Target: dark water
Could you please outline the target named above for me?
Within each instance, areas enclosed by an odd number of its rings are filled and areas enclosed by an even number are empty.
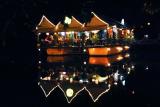
[[[126,58],[120,61],[111,63],[111,68],[102,63],[98,65],[96,65],[89,63],[89,57],[75,57],[71,59],[65,58],[66,59],[63,63],[63,59],[59,59],[57,62],[46,64],[44,59],[43,61],[42,59],[41,68],[42,69],[38,69],[38,65],[37,54],[31,55],[26,55],[28,54],[18,56],[19,54],[14,56],[14,58],[0,58],[5,62],[3,59],[7,59],[9,62],[5,63],[1,63],[1,105],[5,105],[2,107],[18,106],[29,107],[27,106],[34,107],[42,107],[65,106],[104,106],[113,107],[117,106],[128,107],[158,107],[159,105],[160,94],[159,90],[160,90],[159,84],[160,78],[159,79],[160,69],[160,59],[159,54],[160,52],[158,47],[153,46],[149,46],[132,46],[130,53],[129,51],[130,57]],[[41,88],[37,83],[41,81],[40,78],[41,74],[44,77],[49,75],[44,72],[49,70],[55,68],[61,68],[65,68],[66,73],[72,70],[79,72],[87,72],[88,76],[92,75],[92,70],[96,74],[103,76],[110,75],[114,73],[118,70],[119,74],[124,76],[125,82],[124,86],[119,78],[116,86],[112,80],[111,85],[111,89],[100,97],[97,102],[93,102],[93,101],[87,91],[83,91],[75,97],[69,105],[63,92],[58,88],[51,92],[49,96],[46,98],[44,93]],[[128,76],[127,69],[123,69],[124,64],[126,64],[131,67],[134,66]],[[105,87],[103,83],[99,86],[103,90]],[[100,93],[98,87],[94,92]],[[82,77],[86,78],[85,73]],[[58,69],[53,72],[59,72]],[[59,69],[63,71],[65,69]],[[64,86],[69,86],[68,84]]]

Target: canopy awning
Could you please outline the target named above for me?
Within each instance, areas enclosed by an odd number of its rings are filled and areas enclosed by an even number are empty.
[[[55,26],[51,21],[50,22],[48,18],[45,18],[47,17],[43,15],[40,22],[39,23],[36,28],[36,31],[39,32],[54,32]]]
[[[36,32],[40,33],[43,32],[63,32],[76,31],[78,32],[83,31],[98,30],[107,29],[105,28],[109,27],[109,24],[101,19],[93,12],[90,13],[93,14],[93,18],[92,16],[91,21],[85,24],[83,24],[74,17],[72,16],[70,24],[69,23],[66,27],[63,23],[59,22],[56,26],[43,15],[40,22],[39,23],[36,28]]]
[[[69,25],[65,27],[60,21],[56,26],[55,29],[56,32],[71,31],[83,31],[83,24],[79,22],[76,18],[72,16],[71,22],[72,23],[68,24]]]
[[[91,12],[93,15],[93,17],[92,17],[90,22],[85,25],[85,30],[98,30],[105,29],[110,26],[109,25],[109,24],[101,19],[93,12]]]

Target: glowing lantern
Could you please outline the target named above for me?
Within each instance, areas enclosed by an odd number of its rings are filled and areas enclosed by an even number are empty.
[[[66,16],[64,22],[66,24],[70,24],[71,23],[71,19],[70,18]]]
[[[66,93],[67,97],[72,97],[74,92],[73,89],[70,88],[66,90]]]

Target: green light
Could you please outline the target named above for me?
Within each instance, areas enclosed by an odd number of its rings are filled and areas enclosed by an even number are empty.
[[[64,22],[66,24],[70,24],[71,23],[71,19],[70,18],[66,16]]]

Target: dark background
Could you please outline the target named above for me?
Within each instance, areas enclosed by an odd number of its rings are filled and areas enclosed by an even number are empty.
[[[142,39],[146,33],[148,34],[150,39],[156,39],[160,38],[160,32],[159,28],[160,22],[159,20],[160,16],[160,4],[158,1],[142,0],[85,0],[33,0],[35,1],[29,0],[1,0],[0,5],[0,11],[1,15],[0,20],[0,47],[6,50],[5,55],[9,54],[10,58],[17,61],[18,56],[25,55],[23,54],[30,56],[34,54],[35,39],[35,35],[33,31],[43,15],[44,15],[55,24],[63,20],[64,16],[70,16],[72,15],[82,22],[87,21],[90,17],[90,12],[93,11],[100,17],[106,21],[113,21],[120,22],[122,18],[124,18],[127,26],[135,29],[135,39]],[[151,24],[149,27],[147,24],[149,21]],[[12,51],[12,55],[8,52]],[[22,58],[19,59],[22,60]]]
[[[159,1],[141,0],[56,0],[4,0],[0,0],[0,14],[1,12],[0,21],[0,63],[1,81],[0,98],[1,96],[0,106],[5,107],[15,106],[32,107],[40,107],[53,106],[55,102],[51,102],[57,100],[56,104],[59,104],[67,106],[71,106],[66,103],[63,98],[57,96],[63,96],[62,94],[58,94],[53,96],[46,99],[43,94],[43,93],[37,84],[37,78],[38,72],[36,67],[37,63],[37,57],[35,35],[33,31],[43,15],[44,15],[55,24],[62,20],[65,15],[70,16],[72,15],[82,22],[87,21],[90,17],[90,12],[93,11],[99,16],[103,18],[107,23],[107,20],[115,20],[120,22],[123,17],[128,27],[135,28],[136,39],[143,39],[145,34],[149,34],[149,39],[158,39],[160,34],[159,26],[160,24],[160,5]],[[150,93],[149,95],[145,95],[151,90],[147,89],[148,85],[144,80],[147,80],[147,82],[156,84],[159,79],[158,78],[159,71],[157,66],[151,71],[155,71],[155,73],[151,75],[158,77],[154,79],[153,77],[151,81],[147,78],[150,77],[151,73],[144,75],[141,73],[136,81],[144,81],[140,83],[144,84],[146,85],[139,87],[141,95],[129,97],[127,96],[131,94],[126,95],[125,92],[121,94],[115,90],[114,96],[113,93],[109,94],[108,99],[104,99],[100,102],[94,104],[89,97],[85,99],[79,99],[83,102],[82,106],[99,106],[103,106],[107,105],[114,106],[143,106],[147,107],[156,105],[155,100],[157,103],[158,97],[158,87],[151,91],[155,94]],[[77,105],[81,106],[80,101],[79,104],[73,102],[72,106],[77,106]],[[151,24],[150,26],[146,26],[149,21]],[[138,57],[139,58],[145,59],[148,57]],[[141,48],[137,51],[141,51],[145,48]],[[86,95],[84,92],[80,97]],[[145,52],[148,52],[148,46]],[[121,103],[125,101],[128,103]],[[155,58],[157,62],[159,60]],[[141,68],[138,69],[141,71]],[[133,85],[135,84],[133,81]],[[158,48],[154,49],[157,50]],[[150,62],[146,63],[149,64]],[[113,101],[120,101],[116,102]]]

